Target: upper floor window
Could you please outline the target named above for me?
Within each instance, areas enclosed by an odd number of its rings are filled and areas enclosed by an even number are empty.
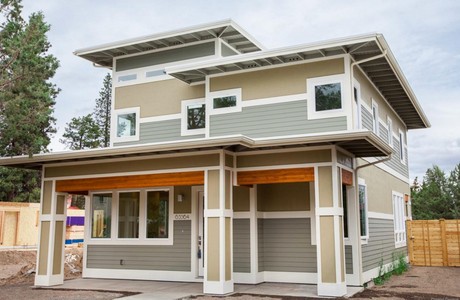
[[[372,98],[372,122],[373,132],[377,135],[379,135],[379,118],[378,105]]]
[[[115,142],[131,141],[139,139],[139,108],[120,109],[115,111],[114,124],[112,124],[112,127],[115,131],[112,136]]]
[[[216,109],[231,107],[235,107],[236,105],[236,96],[232,95],[234,96],[229,96],[219,97],[213,98],[213,108]]]
[[[361,94],[360,85],[358,81],[354,80],[353,87],[354,113],[355,113],[354,120],[355,129],[360,129],[361,127],[361,100],[360,102]]]
[[[307,79],[308,108],[307,111],[309,119],[314,119],[339,116],[343,115],[343,106],[344,84],[343,75],[332,75],[334,76],[329,76]]]
[[[210,91],[207,103],[210,108],[209,114],[211,115],[228,113],[241,111],[241,96],[242,92],[240,87],[235,89],[224,90],[211,92]]]
[[[195,99],[191,100],[182,101],[182,110],[181,135],[190,135],[203,134],[206,127],[206,105],[204,99]]]
[[[388,144],[391,146],[393,146],[393,131],[392,120],[388,117],[387,116],[388,133]]]
[[[400,129],[399,132],[399,149],[400,161],[403,163],[405,163],[406,159],[404,143],[404,134]]]

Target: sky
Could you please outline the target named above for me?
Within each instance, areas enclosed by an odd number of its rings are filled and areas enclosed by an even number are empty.
[[[59,142],[65,127],[72,117],[85,115],[92,112],[107,69],[93,67],[90,62],[73,55],[74,50],[96,45],[231,18],[266,47],[270,49],[360,34],[377,32],[383,34],[431,123],[432,128],[412,130],[408,135],[410,178],[422,178],[428,168],[437,165],[449,173],[460,160],[460,1],[452,0],[396,0],[375,1],[311,0],[271,0],[213,1],[137,0],[133,1],[107,0],[94,1],[84,0],[67,1],[57,0],[23,0],[25,17],[36,11],[43,11],[46,22],[52,26],[47,36],[52,44],[51,52],[60,60],[60,67],[52,81],[62,90],[58,96],[54,115],[57,119],[56,126],[58,130],[49,148],[53,151],[65,150],[64,145]]]

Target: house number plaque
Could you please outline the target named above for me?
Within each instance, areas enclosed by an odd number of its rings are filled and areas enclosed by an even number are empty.
[[[191,220],[191,214],[175,214],[174,216],[174,220]]]

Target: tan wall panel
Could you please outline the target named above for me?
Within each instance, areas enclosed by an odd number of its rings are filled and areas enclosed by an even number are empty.
[[[233,168],[233,160],[234,160],[232,155],[230,155],[226,154],[225,157],[225,166]]]
[[[300,182],[307,182],[314,181],[314,168],[293,168],[291,169],[277,169],[271,170],[249,171],[242,171],[238,172],[237,177],[238,185],[249,185],[258,184],[277,183]]]
[[[277,153],[254,155],[245,155],[237,157],[237,168],[248,167],[252,167],[269,166],[276,165],[299,164],[306,163],[327,162],[331,162],[331,150],[315,150],[313,151],[301,151],[297,152]]]
[[[56,201],[56,214],[58,214],[63,215],[65,212],[66,203],[66,199],[64,195],[58,195]]]
[[[245,186],[233,186],[233,211],[236,212],[240,212],[249,211],[250,209],[250,188]]]
[[[275,211],[310,211],[310,199],[309,182],[302,182],[300,183],[292,183],[270,184],[257,185],[257,203],[258,211],[270,212]]]
[[[336,173],[338,178],[337,179],[337,183],[338,199],[339,199],[338,204],[339,207],[342,207],[342,183],[341,172],[341,168],[339,167],[337,167],[337,173]]]
[[[39,249],[38,270],[38,275],[46,275],[47,273],[48,254],[49,250],[50,228],[50,221],[43,221],[41,224]]]
[[[124,176],[108,177],[70,180],[60,180],[56,182],[56,192],[76,192],[92,190],[94,191],[101,190],[121,189],[122,188],[144,188],[161,186],[204,185],[204,171],[197,171],[195,172],[184,172],[172,173],[154,174],[142,175]]]
[[[242,88],[242,100],[248,100],[304,93],[306,92],[306,79],[316,77],[344,73],[344,66],[343,59],[334,59],[325,61],[275,68],[218,77],[211,78],[210,85],[211,91],[216,91],[237,88]]]
[[[404,194],[410,194],[409,184],[395,177],[375,166],[369,166],[358,170],[358,174],[357,176],[364,179],[367,186],[368,200],[368,210],[374,212],[393,214],[392,191],[395,191]],[[360,165],[367,163],[359,158],[358,165]]]
[[[339,223],[340,245],[340,266],[342,266],[341,269],[341,282],[344,282],[345,280],[345,268],[344,249],[344,240],[342,237],[344,236],[343,233],[342,217],[340,215],[339,219]]]
[[[231,207],[231,191],[232,187],[231,182],[231,172],[229,171],[225,171],[225,207],[226,209],[230,209]]]
[[[208,203],[208,209],[219,209],[220,207],[220,197],[219,186],[220,188],[219,171],[217,170],[210,170],[212,171],[208,171],[207,187],[208,191],[207,199]]]
[[[181,214],[187,213],[191,213],[191,199],[192,197],[191,186],[175,186],[174,189],[174,213],[176,214],[183,213]],[[179,194],[183,195],[183,199],[182,202],[178,202],[177,199],[177,195],[180,195]]]
[[[210,154],[208,155],[197,155],[180,157],[160,158],[113,162],[112,160],[105,163],[87,164],[83,164],[70,166],[54,167],[47,167],[45,170],[45,177],[79,176],[101,174],[125,172],[132,172],[149,171],[166,169],[189,168],[194,168],[212,166],[219,166],[219,154]]]
[[[43,195],[41,213],[44,214],[51,214],[51,206],[53,187],[53,182],[51,181],[44,181],[43,188]]]
[[[173,79],[169,80],[159,81],[149,83],[139,84],[122,87],[117,87],[115,90],[115,109],[119,109],[135,107],[140,107],[140,111],[141,117],[150,117],[171,114],[176,114],[181,112],[181,100],[186,100],[206,97],[205,96],[205,92],[204,85],[191,86],[177,79]]]
[[[231,218],[225,218],[225,280],[228,281],[232,279],[232,263],[231,250],[232,246],[231,241]]]
[[[219,218],[208,218],[207,250],[207,277],[208,281],[220,281],[220,248],[219,244],[220,240],[219,225]]]
[[[323,283],[336,283],[336,272],[335,263],[336,259],[335,254],[334,228],[334,217],[330,216],[320,216],[320,228],[321,256],[321,275]]]
[[[319,206],[322,207],[331,207],[333,206],[332,177],[332,167],[320,167],[318,168],[319,192]]]
[[[64,222],[62,221],[56,221],[55,235],[54,239],[53,266],[53,272],[52,270],[53,275],[61,274],[62,270],[62,256],[64,244],[63,237],[64,239]]]

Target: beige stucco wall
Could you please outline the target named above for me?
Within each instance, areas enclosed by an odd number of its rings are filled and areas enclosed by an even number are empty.
[[[262,184],[257,186],[257,203],[258,211],[270,212],[277,211],[310,211],[310,201],[309,196],[310,194],[308,182],[301,182],[299,183],[291,183],[269,184]]]
[[[185,100],[201,98],[205,98],[205,92],[204,85],[191,86],[177,79],[169,79],[171,80],[158,81],[149,83],[139,84],[115,88],[115,109],[119,109],[135,107],[140,107],[140,113],[141,117],[149,117],[181,113],[181,101]]]
[[[306,79],[316,77],[344,73],[344,66],[343,59],[334,59],[318,62],[301,64],[283,67],[267,69],[211,78],[210,83],[210,91],[216,91],[237,88],[242,88],[242,100],[248,100],[304,93],[306,92]]]
[[[368,211],[382,213],[393,214],[392,199],[392,190],[404,194],[410,194],[409,184],[399,179],[375,166],[369,166],[358,170],[358,177],[364,179],[367,187],[368,197]],[[366,164],[366,162],[358,158],[358,165]]]

